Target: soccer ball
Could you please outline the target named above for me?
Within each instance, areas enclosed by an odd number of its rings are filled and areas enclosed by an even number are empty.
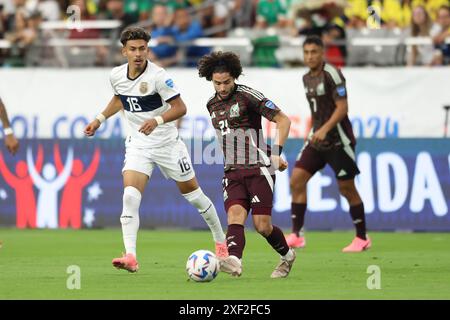
[[[197,282],[208,282],[213,280],[217,275],[219,271],[219,261],[216,257],[215,254],[210,251],[206,250],[197,250],[190,255],[187,261],[186,266],[186,270],[188,274],[189,278]]]

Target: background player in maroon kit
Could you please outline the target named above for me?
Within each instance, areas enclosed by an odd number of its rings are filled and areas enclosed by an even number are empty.
[[[221,261],[221,270],[235,276],[240,276],[242,272],[242,257],[245,244],[244,223],[251,209],[255,228],[281,256],[281,261],[270,276],[273,278],[287,277],[295,259],[295,251],[289,249],[282,231],[272,224],[271,215],[276,168],[282,171],[287,168],[287,162],[280,158],[282,147],[289,133],[290,121],[287,116],[280,111],[276,105],[261,93],[246,86],[234,83],[242,72],[242,67],[238,56],[231,52],[215,52],[201,58],[198,65],[199,76],[213,82],[216,93],[206,104],[219,141],[222,147],[225,161],[225,174],[223,180],[224,199],[228,222],[227,241],[229,257]],[[277,124],[277,133],[273,150],[264,142],[261,126],[261,115]]]
[[[350,206],[350,214],[356,229],[356,236],[350,245],[344,248],[342,252],[359,252],[371,247],[371,242],[366,233],[364,206],[354,183],[354,176],[360,173],[355,160],[355,148],[356,142],[348,116],[348,110],[347,95],[345,79],[340,71],[334,67],[324,62],[324,55],[323,44],[320,38],[316,36],[311,36],[306,39],[303,46],[305,64],[309,67],[309,71],[303,78],[306,95],[309,102],[313,121],[310,133],[299,155],[291,177],[292,211],[293,233],[286,238],[290,247],[303,247],[305,243],[304,235],[300,233],[304,223],[304,219],[307,203],[307,183],[312,176],[327,164],[331,166],[335,173],[338,182],[340,193],[347,199]]]

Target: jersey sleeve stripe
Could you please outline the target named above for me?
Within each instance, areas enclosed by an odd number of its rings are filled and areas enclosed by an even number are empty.
[[[173,100],[181,96],[180,95],[179,93],[177,94],[166,100],[164,100],[168,103]]]
[[[261,101],[264,99],[264,96],[256,91],[254,90],[242,87],[240,87],[236,90],[242,92],[244,92],[250,94],[257,99]]]
[[[216,95],[215,94],[209,98],[207,102],[207,104],[210,104],[208,103],[214,99]]]
[[[237,89],[242,89],[247,92],[253,94],[255,96],[261,97],[260,98],[261,100],[265,98],[263,94],[260,92],[251,88],[244,86],[242,86]]]
[[[336,69],[328,64],[325,64],[324,70],[330,74],[332,78],[336,85],[338,85],[342,83],[343,82],[339,74]]]

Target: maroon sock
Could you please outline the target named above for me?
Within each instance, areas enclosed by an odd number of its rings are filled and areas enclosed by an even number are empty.
[[[273,230],[271,234],[267,237],[266,238],[267,242],[282,256],[286,255],[289,250],[289,247],[286,241],[285,237],[283,233],[277,226],[273,225]]]
[[[228,228],[226,238],[227,242],[228,250],[229,255],[233,255],[239,258],[240,259],[242,258],[243,252],[245,245],[245,239],[244,226],[242,225],[236,224],[232,224],[228,226]]]
[[[350,214],[351,216],[356,229],[356,236],[362,239],[366,240],[366,231],[365,216],[364,207],[363,203],[350,207]]]
[[[291,203],[291,208],[292,228],[292,232],[299,236],[299,232],[300,232],[304,224],[304,220],[306,208],[306,203]]]

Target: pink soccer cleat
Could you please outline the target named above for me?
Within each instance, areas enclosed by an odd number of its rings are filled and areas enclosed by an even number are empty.
[[[366,235],[367,240],[364,240],[358,237],[355,237],[351,243],[351,244],[346,247],[341,251],[345,253],[357,252],[361,252],[370,248],[371,246],[371,241],[369,237],[367,236]]]
[[[122,254],[124,255],[120,258],[116,258],[112,260],[112,263],[115,268],[119,269],[123,269],[128,271],[132,273],[137,272],[139,268],[139,265],[134,255],[130,253],[126,254]]]
[[[306,240],[304,236],[298,236],[294,233],[290,233],[286,238],[287,243],[290,248],[304,248],[306,245]]]
[[[220,243],[221,242],[216,242],[215,247],[216,257],[220,260],[222,260],[228,257],[229,256],[226,242]]]

